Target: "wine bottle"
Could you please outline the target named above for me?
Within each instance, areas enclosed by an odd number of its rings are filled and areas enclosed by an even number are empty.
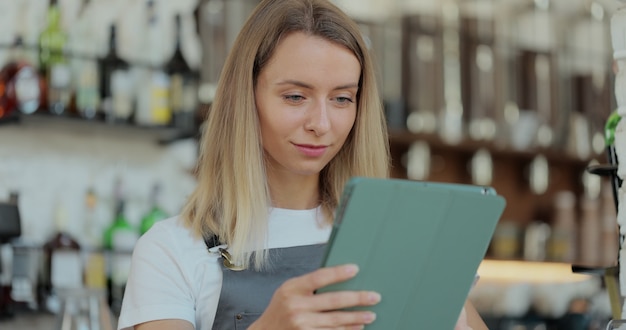
[[[576,197],[574,193],[568,190],[564,190],[556,193],[554,207],[554,216],[551,234],[548,244],[548,249],[547,254],[549,260],[559,262],[566,262],[571,263],[576,261],[577,253],[577,235],[579,234],[576,229],[577,218],[576,207]]]
[[[117,247],[119,248],[119,246],[116,246],[116,239],[120,239],[116,235],[124,234],[136,231],[135,230],[126,217],[125,212],[125,201],[119,200],[115,203],[117,204],[116,208],[115,217],[113,221],[109,227],[105,231],[103,239],[103,244],[106,249],[113,250]]]
[[[462,95],[463,108],[467,110],[463,113],[468,129],[469,137],[475,140],[494,140],[497,134],[497,122],[500,118],[498,99],[500,85],[497,83],[499,58],[495,48],[495,21],[496,3],[479,1],[465,1],[461,7],[461,29],[466,32],[461,35],[460,44],[460,51]]]
[[[105,117],[108,122],[124,122],[128,121],[132,114],[131,80],[129,70],[129,65],[124,59],[120,58],[117,52],[117,36],[116,27],[113,23],[110,28],[109,45],[109,49],[107,55],[99,60],[100,87],[100,94],[102,102],[101,107]]]
[[[144,34],[144,44],[143,49],[146,56],[142,59],[144,66],[138,69],[139,75],[138,97],[137,104],[137,113],[135,117],[135,121],[138,125],[145,126],[164,126],[170,124],[172,115],[171,109],[169,107],[169,77],[163,69],[164,59],[162,59],[162,35],[161,24],[156,5],[158,4],[153,0],[146,0],[146,9],[147,17]]]
[[[98,201],[97,196],[93,187],[89,187],[85,195],[85,206],[84,223],[83,232],[85,245],[91,250],[94,250],[100,248],[102,244],[101,228],[99,227],[96,215],[96,209]]]
[[[23,42],[21,36],[17,36],[15,41],[10,50],[7,64],[0,71],[0,119],[5,119],[17,116],[20,113],[27,114],[31,114],[35,112],[39,109],[42,102],[44,83],[36,68],[26,60],[22,53],[23,47]]]
[[[92,61],[84,59],[80,65],[80,71],[78,71],[78,76],[76,90],[75,102],[76,110],[80,116],[86,119],[94,119],[97,115],[97,110],[99,105],[100,99],[98,81],[98,71],[97,64]]]
[[[580,228],[580,247],[579,251],[580,263],[584,265],[599,266],[602,259],[601,253],[602,225],[600,200],[597,198],[592,198],[583,194],[580,199],[580,212],[581,212],[579,224]]]
[[[189,66],[182,52],[182,40],[183,38],[181,17],[178,13],[175,17],[175,26],[176,38],[175,49],[173,55],[165,65],[165,69],[169,76],[170,83],[169,96],[169,106],[172,112],[173,118],[173,126],[183,132],[191,132],[195,130],[195,115],[197,104],[197,98],[198,78],[196,73]]]
[[[167,213],[161,208],[160,202],[161,192],[161,187],[159,184],[155,184],[152,189],[150,201],[151,201],[151,205],[150,209],[142,219],[140,225],[140,234],[142,235],[148,231],[155,223],[168,217]]]
[[[62,288],[76,288],[82,286],[82,263],[80,255],[80,251],[81,247],[77,240],[67,231],[67,213],[65,208],[61,203],[56,207],[55,220],[56,230],[52,237],[45,243],[43,247],[45,259],[45,270],[44,297],[49,310],[56,313],[59,307],[56,290]]]
[[[441,123],[441,113],[445,103],[444,86],[444,70],[443,55],[444,51],[443,38],[443,25],[440,4],[434,8],[420,8],[420,14],[403,17],[403,28],[407,36],[403,41],[403,61],[408,63],[402,73],[404,82],[402,94],[406,96],[407,110],[406,127],[410,132],[431,134],[436,132]]]
[[[568,89],[567,97],[562,100],[564,107],[569,109],[566,145],[566,150],[570,154],[581,159],[589,159],[603,152],[602,148],[592,141],[602,141],[604,121],[610,114],[612,107],[611,103],[613,87],[611,81],[614,76],[611,71],[611,66],[606,64],[610,51],[610,39],[605,37],[608,33],[609,26],[604,19],[604,9],[598,4],[590,1],[589,5],[571,18],[564,29],[563,57],[568,65],[561,69],[561,76],[566,79],[560,83]]]
[[[98,64],[96,58],[98,51],[98,45],[95,40],[93,24],[91,20],[93,17],[93,10],[89,11],[90,0],[83,0],[83,2],[76,22],[69,36],[69,46],[73,56],[71,60],[75,94],[75,110],[82,118],[89,119],[93,119],[97,117],[100,100]]]
[[[111,267],[107,276],[107,282],[109,289],[109,303],[114,313],[119,313],[121,306],[125,285],[130,271],[132,251],[139,237],[138,232],[130,223],[125,214],[125,199],[121,178],[116,181],[115,195],[116,215],[113,222],[107,229],[104,234],[104,247],[109,250],[111,257]]]
[[[106,266],[105,255],[101,249],[102,243],[102,230],[97,217],[97,211],[98,197],[91,185],[87,190],[85,197],[85,209],[83,235],[85,249],[87,250],[85,256],[84,278],[85,286],[91,289],[102,290],[106,290]]]
[[[47,87],[47,105],[50,112],[57,115],[65,114],[69,107],[71,92],[70,86],[71,82],[71,72],[64,53],[67,36],[61,25],[61,12],[57,0],[50,0],[47,16],[47,26],[41,33],[39,37],[40,69],[46,79]]]
[[[561,109],[558,97],[558,59],[560,55],[556,48],[560,36],[558,27],[560,17],[555,14],[550,1],[535,1],[530,8],[520,12],[516,19],[518,32],[516,39],[518,55],[519,98],[520,116],[535,123],[531,130],[523,133],[527,137],[534,136],[530,143],[526,143],[521,148],[539,147],[546,148],[559,147],[563,141],[563,125],[566,119],[565,113],[558,110]]]

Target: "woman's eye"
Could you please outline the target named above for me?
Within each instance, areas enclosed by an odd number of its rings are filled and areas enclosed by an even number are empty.
[[[303,100],[304,98],[303,96],[299,95],[287,95],[283,97],[288,101],[293,102],[299,102]]]
[[[336,100],[340,103],[345,104],[349,103],[353,103],[353,100],[351,98],[347,97],[337,97]]]

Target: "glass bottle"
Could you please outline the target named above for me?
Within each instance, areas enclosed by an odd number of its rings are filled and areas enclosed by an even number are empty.
[[[91,250],[97,249],[101,247],[102,243],[102,239],[101,230],[98,225],[96,214],[96,210],[98,201],[98,198],[93,187],[90,186],[87,190],[85,194],[85,198],[84,202],[85,204],[85,212],[84,217],[83,232],[85,244]]]
[[[468,132],[470,137],[475,140],[491,140],[495,138],[497,133],[496,121],[500,121],[500,112],[496,110],[500,108],[498,97],[503,94],[497,81],[498,73],[498,54],[495,49],[495,16],[496,4],[491,1],[480,0],[464,1],[461,6],[461,16],[460,23],[462,31],[460,42],[461,79],[462,89],[462,96],[464,112],[464,120],[468,126]]]
[[[117,54],[117,35],[116,24],[110,25],[109,45],[108,54],[99,60],[100,87],[101,107],[107,122],[113,123],[116,122],[127,122],[132,114],[132,94],[131,90],[132,84],[129,69],[129,64]]]
[[[145,25],[144,38],[145,44],[143,48],[146,54],[144,59],[143,68],[138,68],[137,110],[135,118],[135,123],[142,126],[162,126],[169,125],[172,119],[172,112],[170,108],[169,95],[169,77],[163,68],[164,61],[161,56],[163,52],[162,43],[162,27],[157,8],[157,3],[153,0],[147,0],[146,4],[147,20]]]
[[[580,219],[580,263],[584,265],[599,266],[601,261],[601,240],[602,228],[603,226],[600,212],[601,208],[600,200],[597,198],[592,198],[583,194],[580,201],[581,216]]]
[[[465,126],[463,122],[463,118],[466,111],[463,106],[462,101],[461,67],[460,50],[460,35],[461,35],[459,6],[461,4],[452,0],[451,2],[443,2],[442,12],[443,28],[443,36],[442,40],[443,48],[443,81],[444,105],[439,115],[439,124],[438,132],[443,141],[449,144],[459,144],[465,136]]]
[[[47,105],[50,113],[58,115],[65,114],[68,109],[70,103],[71,91],[70,87],[71,81],[71,72],[65,54],[65,46],[67,39],[67,35],[61,25],[61,11],[57,0],[50,0],[47,16],[47,26],[41,33],[39,37],[40,65],[40,70],[46,79],[47,87]]]
[[[581,159],[587,159],[603,152],[602,141],[604,121],[610,114],[611,109],[613,109],[611,80],[613,76],[610,65],[611,61],[610,40],[603,6],[598,1],[589,1],[585,9],[576,15],[566,27],[567,32],[563,58],[566,62],[566,75],[564,83],[568,89],[561,101],[570,109],[570,124],[567,140],[567,145],[569,153]]]
[[[73,288],[77,288],[82,286],[82,263],[80,253],[81,247],[77,240],[67,230],[67,213],[65,208],[62,204],[58,204],[55,213],[55,220],[56,230],[52,237],[44,244],[43,248],[45,260],[44,294],[45,304],[53,313],[59,308],[56,293],[56,289]]]
[[[24,46],[21,36],[17,36],[15,41],[9,53],[9,58],[8,62],[0,71],[0,90],[4,91],[0,96],[0,119],[16,116],[20,113],[27,114],[35,113],[39,109],[42,102],[44,83],[36,68],[24,58],[22,51]]]
[[[87,288],[102,290],[106,289],[106,262],[104,254],[102,250],[102,229],[97,217],[97,212],[98,198],[93,187],[90,186],[87,190],[85,197],[85,209],[83,235],[84,235],[84,244],[86,252],[84,280]]]
[[[174,127],[184,132],[191,132],[195,130],[195,115],[197,104],[198,75],[189,66],[182,52],[182,41],[183,37],[182,30],[181,16],[178,13],[175,17],[176,41],[174,54],[166,64],[165,69],[169,77],[169,106],[172,112],[173,118],[172,118]]]
[[[407,127],[410,132],[434,134],[439,126],[440,111],[444,108],[444,71],[443,56],[444,52],[443,37],[443,24],[441,4],[436,1],[416,1],[414,4],[417,8],[417,13],[405,16],[402,23],[403,27],[403,51],[402,60],[406,67],[403,71],[403,89],[402,93],[406,99],[407,105]]]
[[[115,216],[113,221],[105,231],[103,238],[103,246],[105,249],[112,250],[115,248],[115,241],[116,237],[119,233],[130,232],[134,232],[135,230],[128,220],[125,214],[125,204],[124,197],[117,191],[115,199]]]
[[[613,197],[613,192],[609,181],[603,182],[601,196],[602,235],[601,239],[602,243],[601,253],[603,266],[612,266],[616,265],[618,259],[620,246],[619,241],[619,229],[617,221],[617,215]]]
[[[132,251],[139,237],[137,229],[131,225],[125,214],[125,197],[123,191],[122,182],[118,179],[116,183],[115,196],[115,200],[116,214],[113,222],[105,231],[103,241],[104,247],[109,251],[110,257],[110,268],[107,275],[107,280],[109,295],[108,300],[113,312],[118,314],[120,310],[126,282],[130,271]]]
[[[162,208],[160,202],[161,190],[161,186],[158,184],[154,184],[151,195],[151,207],[149,211],[142,219],[140,225],[140,234],[142,235],[148,231],[155,223],[168,217],[168,215]]]
[[[86,119],[92,119],[96,118],[100,101],[98,81],[98,73],[97,64],[85,58],[81,64],[81,69],[78,73],[78,77],[76,87],[76,97],[75,102],[76,110],[80,116]]]
[[[93,15],[89,16],[89,9],[90,0],[83,0],[83,2],[75,25],[70,34],[69,44],[73,56],[71,60],[75,94],[75,109],[79,116],[86,119],[93,119],[97,116],[100,103],[99,86],[99,79],[98,64],[96,58],[98,54],[98,47],[90,19]]]
[[[520,13],[516,19],[515,23],[517,27],[516,44],[518,52],[518,75],[519,79],[518,90],[520,116],[519,120],[525,122],[526,131],[519,134],[536,137],[531,141],[519,145],[518,148],[525,149],[536,146],[545,148],[561,146],[563,142],[563,136],[567,122],[559,103],[559,87],[558,83],[559,53],[560,40],[557,31],[559,22],[551,7],[551,0],[534,0],[532,7]]]
[[[576,258],[576,237],[577,233],[575,228],[577,220],[576,213],[576,198],[574,193],[568,190],[564,190],[557,193],[555,197],[555,202],[554,206],[555,212],[554,220],[552,226],[552,230],[548,246],[548,259],[553,261],[564,262],[574,262]]]

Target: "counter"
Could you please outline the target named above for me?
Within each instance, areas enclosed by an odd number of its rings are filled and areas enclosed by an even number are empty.
[[[13,330],[53,330],[57,321],[56,315],[40,312],[29,312],[17,314],[13,317],[9,318],[0,318],[0,329]]]

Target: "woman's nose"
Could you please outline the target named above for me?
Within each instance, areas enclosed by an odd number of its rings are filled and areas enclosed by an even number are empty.
[[[319,102],[313,106],[309,109],[308,114],[307,120],[305,124],[305,129],[314,132],[318,137],[326,133],[330,130],[331,125],[328,110],[328,106],[326,102]]]

